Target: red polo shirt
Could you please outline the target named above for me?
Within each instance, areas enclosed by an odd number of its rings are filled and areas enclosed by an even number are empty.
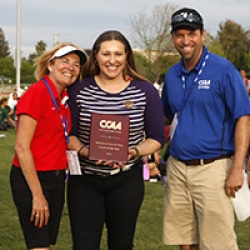
[[[30,116],[37,121],[37,124],[33,138],[30,146],[34,159],[36,170],[42,171],[55,170],[64,170],[67,166],[66,153],[67,145],[61,119],[57,110],[53,102],[50,94],[43,80],[41,80],[30,86],[30,87],[22,96],[18,102],[17,107],[17,115],[18,117],[23,114]],[[71,119],[68,105],[61,104],[61,100],[68,95],[66,91],[63,90],[60,97],[54,85],[49,78],[45,76],[46,81],[47,80],[57,102],[61,114],[63,118],[68,120],[68,134],[71,127]],[[16,154],[13,160],[13,165],[20,167],[20,164]]]

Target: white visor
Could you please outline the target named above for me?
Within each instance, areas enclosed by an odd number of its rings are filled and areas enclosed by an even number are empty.
[[[78,49],[73,46],[65,46],[56,51],[56,53],[48,60],[50,61],[56,58],[59,58],[71,53],[73,53],[77,54],[80,58],[80,64],[83,65],[87,60],[87,56],[85,52],[85,51]]]

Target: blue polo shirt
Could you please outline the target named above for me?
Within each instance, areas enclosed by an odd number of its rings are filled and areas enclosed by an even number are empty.
[[[216,157],[220,155],[234,152],[234,135],[235,125],[237,118],[250,114],[250,104],[244,84],[238,71],[229,61],[217,55],[211,53],[204,47],[202,56],[199,62],[194,69],[189,72],[185,69],[182,60],[177,64],[170,68],[165,77],[162,99],[164,110],[164,115],[170,120],[172,120],[176,112],[183,108],[178,120],[178,124],[173,138],[171,142],[170,154],[180,160],[203,159]],[[205,66],[201,67],[205,60],[206,62]],[[201,75],[197,74],[202,69]],[[194,82],[197,75],[198,81]],[[206,61],[204,57],[209,56]]]

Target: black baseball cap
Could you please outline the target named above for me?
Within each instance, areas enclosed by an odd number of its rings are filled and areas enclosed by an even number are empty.
[[[204,26],[202,17],[201,16],[196,10],[189,8],[183,8],[179,10],[178,10],[172,14],[171,19],[171,32],[181,28],[187,28],[192,30],[196,30],[198,29],[203,30]]]

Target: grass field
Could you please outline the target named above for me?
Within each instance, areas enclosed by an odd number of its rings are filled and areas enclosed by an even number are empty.
[[[14,153],[13,150],[15,131],[11,129],[6,132],[0,132],[0,134],[6,134],[6,138],[0,138],[0,250],[24,250],[25,248],[22,233],[20,228],[16,211],[11,197],[9,183],[9,171],[12,159]],[[143,205],[139,216],[135,238],[135,250],[178,250],[179,248],[175,246],[164,246],[162,243],[162,218],[163,196],[164,188],[161,182],[153,183],[146,182],[146,193]],[[66,206],[64,214],[63,213],[58,241],[56,246],[51,249],[55,250],[71,250],[71,239],[68,216]],[[236,222],[236,231],[238,238],[238,242],[240,250],[250,250],[250,218],[246,222]],[[104,230],[101,248],[101,250],[106,250],[105,230]]]

